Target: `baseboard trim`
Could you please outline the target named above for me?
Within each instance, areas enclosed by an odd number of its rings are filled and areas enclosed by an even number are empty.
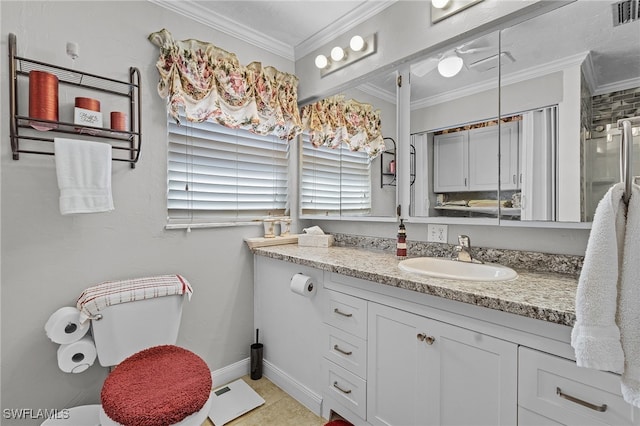
[[[250,358],[246,358],[237,362],[211,372],[213,383],[213,388],[217,389],[218,387],[236,380],[250,373]]]
[[[322,396],[314,392],[296,380],[267,360],[263,360],[263,375],[273,383],[318,416],[322,416]],[[236,380],[246,375],[250,374],[250,358],[246,358],[237,362],[211,372],[213,383],[213,388],[217,389],[218,387]]]
[[[283,371],[265,359],[263,362],[263,375],[273,383],[314,413],[319,416],[322,416],[322,396],[314,392],[307,387],[300,383]]]

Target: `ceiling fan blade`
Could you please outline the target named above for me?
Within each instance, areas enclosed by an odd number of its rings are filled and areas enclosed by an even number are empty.
[[[489,46],[485,47],[468,48],[466,49],[465,50],[464,45],[456,49],[456,52],[463,55],[468,54],[480,53],[481,52],[493,50],[497,52],[497,48]]]
[[[438,64],[438,58],[430,57],[425,60],[421,61],[410,66],[410,72],[417,77],[422,77],[430,72],[436,68]]]

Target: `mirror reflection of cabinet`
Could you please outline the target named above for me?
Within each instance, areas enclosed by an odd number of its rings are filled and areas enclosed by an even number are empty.
[[[615,124],[617,119],[637,115],[638,91],[640,87],[640,19],[612,27],[612,6],[604,1],[569,3],[552,11],[501,30],[499,39],[493,34],[464,42],[456,47],[445,48],[411,65],[412,72],[424,71],[453,49],[465,62],[460,74],[444,80],[435,73],[428,74],[434,82],[431,86],[423,85],[419,77],[412,74],[411,101],[411,133],[424,147],[417,146],[419,163],[431,171],[419,172],[416,187],[411,193],[411,218],[446,216],[443,211],[457,211],[450,216],[460,217],[461,202],[470,200],[469,194],[447,198],[437,194],[483,190],[482,200],[497,200],[496,213],[500,223],[512,225],[534,222],[563,222],[570,226],[574,223],[589,221],[600,198],[611,185],[619,180]],[[502,119],[520,115],[516,138],[501,131],[499,143],[490,136],[491,130],[478,130],[480,143],[472,144],[472,129],[467,135],[446,136],[458,142],[443,150],[437,132],[498,116]],[[498,175],[484,174],[492,163],[497,170],[498,154],[500,159],[499,189],[494,187]],[[640,153],[634,150],[635,161],[640,162]],[[500,127],[506,129],[513,125],[501,122]],[[497,68],[501,70],[498,82]]]

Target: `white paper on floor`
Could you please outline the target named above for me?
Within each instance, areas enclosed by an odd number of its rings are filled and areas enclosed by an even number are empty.
[[[221,426],[248,412],[265,403],[264,399],[259,395],[246,383],[241,378],[233,382],[212,391],[213,395],[211,406],[209,413],[209,417],[215,426]]]

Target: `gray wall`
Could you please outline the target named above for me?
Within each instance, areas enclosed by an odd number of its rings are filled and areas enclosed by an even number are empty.
[[[242,238],[262,235],[259,226],[195,230],[191,233],[164,230],[166,219],[166,115],[164,101],[156,94],[158,75],[155,65],[159,50],[146,39],[150,33],[166,28],[178,40],[193,38],[209,41],[238,55],[241,63],[260,61],[284,71],[293,72],[293,63],[144,1],[120,2],[2,2],[0,6],[1,24],[2,89],[0,121],[2,232],[1,320],[2,334],[2,408],[61,408],[98,401],[100,388],[108,370],[97,363],[83,374],[65,374],[58,369],[56,359],[57,346],[46,338],[43,327],[49,315],[62,306],[71,306],[84,288],[102,281],[168,273],[182,273],[194,286],[194,297],[185,306],[178,343],[202,356],[213,371],[247,358],[253,337],[253,259]],[[134,170],[124,163],[113,163],[113,191],[115,212],[61,217],[58,207],[58,191],[53,157],[23,154],[18,162],[11,159],[8,120],[7,33],[17,34],[19,55],[114,78],[127,80],[129,66],[139,67],[142,74],[142,118],[143,148],[140,161]],[[79,43],[80,56],[74,63],[64,52],[68,40]],[[73,96],[65,98],[61,90],[60,104],[73,104]],[[86,95],[100,98],[99,92]],[[3,418],[1,424],[12,424]]]

